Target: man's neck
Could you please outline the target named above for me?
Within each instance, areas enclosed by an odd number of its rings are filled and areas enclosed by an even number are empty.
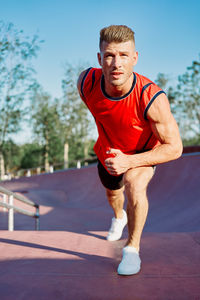
[[[106,94],[113,98],[122,97],[128,93],[131,89],[133,84],[133,72],[132,74],[128,80],[124,85],[115,85],[107,84],[104,79],[104,86]]]

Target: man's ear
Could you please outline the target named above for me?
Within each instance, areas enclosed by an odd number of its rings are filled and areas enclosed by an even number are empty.
[[[137,63],[138,61],[138,53],[139,52],[135,51],[133,59],[134,61],[134,65],[133,63],[134,67]]]
[[[97,55],[98,61],[100,66],[102,66],[101,59],[101,53],[97,53]]]

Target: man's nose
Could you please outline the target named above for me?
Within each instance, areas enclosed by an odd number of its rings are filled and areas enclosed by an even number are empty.
[[[115,56],[113,59],[113,66],[115,66],[117,68],[121,66],[121,60],[120,56]]]

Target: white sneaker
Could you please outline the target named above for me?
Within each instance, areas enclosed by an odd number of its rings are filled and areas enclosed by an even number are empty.
[[[141,262],[138,251],[134,247],[126,246],[127,247],[123,248],[123,257],[121,262],[118,267],[117,271],[119,275],[132,275],[137,274],[140,270],[141,266]]]
[[[123,217],[122,219],[112,218],[112,221],[111,226],[108,233],[107,238],[108,241],[116,241],[120,239],[122,235],[123,230],[127,223],[127,215],[125,211],[123,209]]]

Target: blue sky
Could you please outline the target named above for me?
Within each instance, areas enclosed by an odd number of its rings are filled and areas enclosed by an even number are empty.
[[[115,0],[103,0],[99,1],[91,0],[80,1],[54,0],[0,0],[0,19],[6,22],[13,22],[18,29],[22,29],[26,35],[33,35],[37,33],[41,39],[45,40],[41,47],[38,57],[33,63],[37,72],[37,77],[44,89],[55,97],[61,96],[61,81],[64,75],[64,65],[66,61],[76,65],[80,62],[87,63],[92,66],[98,66],[96,56],[98,49],[99,32],[101,28],[111,24],[125,24],[131,27],[135,31],[136,41],[136,47],[139,52],[139,61],[135,71],[144,75],[154,80],[159,72],[167,74],[174,80],[181,74],[185,72],[187,66],[191,64],[193,60],[197,59],[200,52],[200,20],[199,16],[200,8],[200,1],[196,0],[184,1],[186,0],[147,0],[125,0],[121,1]]]
[[[45,40],[41,47],[38,57],[34,62],[34,66],[37,72],[37,79],[46,91],[50,93],[53,97],[58,97],[62,95],[61,82],[64,76],[64,64],[67,62],[74,64],[83,63],[89,66],[98,66],[96,55],[98,51],[99,33],[100,29],[111,24],[124,24],[130,27],[135,31],[136,43],[136,48],[139,53],[139,60],[137,65],[135,71],[154,80],[159,72],[170,76],[172,85],[176,82],[177,76],[183,74],[186,70],[187,66],[190,66],[193,60],[198,59],[200,52],[200,0],[194,0],[187,1],[183,0],[114,0],[87,0],[83,1],[77,0],[72,1],[62,0],[0,0],[0,20],[14,23],[17,29],[22,29],[26,35],[31,36],[37,33],[41,39]],[[27,141],[28,133],[28,129],[25,135],[18,135],[18,140],[22,142],[25,136]]]

